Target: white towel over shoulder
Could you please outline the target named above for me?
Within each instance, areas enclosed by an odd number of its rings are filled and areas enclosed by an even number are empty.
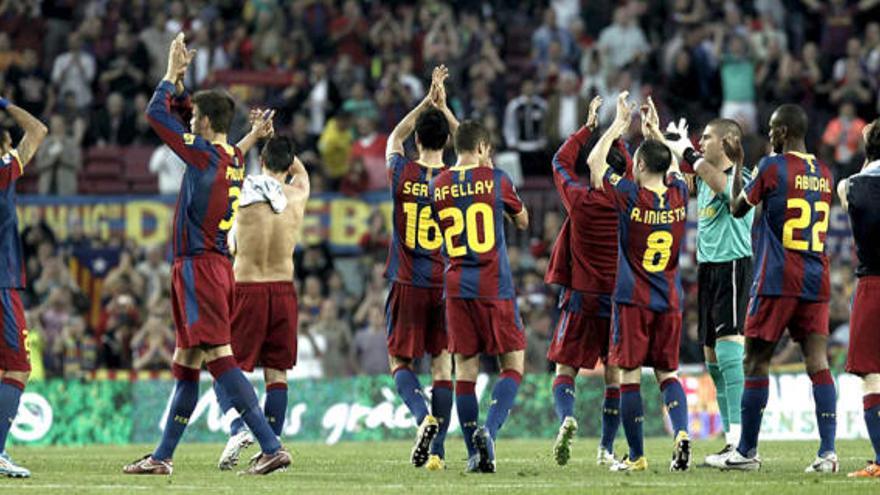
[[[266,175],[250,175],[245,178],[240,199],[240,206],[243,207],[253,204],[265,202],[269,203],[275,213],[281,213],[286,209],[288,202],[284,194],[281,183],[277,180]]]

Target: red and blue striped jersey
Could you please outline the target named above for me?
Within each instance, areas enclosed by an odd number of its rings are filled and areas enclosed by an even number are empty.
[[[443,237],[442,251],[445,259],[444,292],[446,298],[481,299],[512,299],[516,296],[507,252],[504,225],[504,215],[519,215],[524,207],[509,176],[500,169],[471,165],[453,167],[445,170],[432,180],[429,187],[433,211]]]
[[[683,295],[679,268],[679,257],[686,228],[686,213],[689,195],[687,184],[679,174],[670,174],[664,191],[655,191],[638,185],[633,181],[620,176],[608,168],[604,178],[604,188],[613,191],[619,220],[618,227],[619,252],[614,297],[614,302],[644,307],[655,312],[664,312],[683,309]]]
[[[581,181],[576,172],[576,163],[581,150],[590,139],[591,130],[584,126],[566,140],[554,156],[552,161],[554,181],[568,215],[556,241],[545,281],[549,283],[559,283],[564,286],[578,291],[611,295],[614,288],[618,257],[618,217],[613,193],[608,189],[596,189]],[[629,154],[622,142],[618,140],[614,143],[627,162],[626,176],[630,176],[631,162]]]
[[[23,165],[16,150],[12,150],[0,157],[0,190],[2,190],[2,201],[0,201],[0,247],[3,263],[0,272],[0,289],[13,289],[25,287],[25,273],[23,251],[18,226],[18,219],[16,209],[16,182],[23,172]]]
[[[187,165],[184,175],[175,211],[173,241],[173,252],[175,257],[193,256],[211,252],[230,256],[227,241],[227,235],[233,223],[238,206],[244,174],[244,162],[241,150],[224,142],[209,142],[200,136],[189,133],[172,114],[171,107],[175,89],[171,82],[162,81],[157,87],[147,109],[147,117],[151,126],[159,136]],[[191,111],[190,99],[185,96],[174,101],[185,111]]]
[[[387,165],[393,205],[392,214],[392,237],[386,262],[385,277],[395,282],[425,288],[440,288],[443,284],[443,260],[440,250],[442,243],[442,236],[432,213],[429,186],[430,180],[443,170],[443,166],[429,166],[412,161],[395,152],[388,159]]]
[[[753,247],[755,255],[755,272],[751,295],[772,296],[790,296],[817,302],[828,301],[830,297],[829,265],[825,250],[825,241],[829,224],[833,185],[833,177],[828,167],[810,154],[789,152],[761,158],[753,181],[745,186],[746,200],[753,206],[762,203],[761,211],[753,226]]]

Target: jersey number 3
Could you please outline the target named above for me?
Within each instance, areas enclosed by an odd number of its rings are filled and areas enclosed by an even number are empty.
[[[830,205],[823,201],[818,201],[811,205],[807,200],[800,198],[790,198],[787,202],[787,208],[798,210],[797,216],[789,219],[783,225],[782,243],[785,248],[796,251],[808,251],[823,252],[825,247],[821,236],[827,232],[829,224]],[[812,225],[812,242],[805,240],[795,239],[795,230],[802,230],[810,227],[812,223],[812,212],[814,207],[816,212],[822,214],[822,218]]]
[[[231,186],[228,193],[229,203],[229,207],[227,215],[219,224],[219,229],[222,231],[229,231],[232,227],[235,216],[239,207],[241,189],[236,186]]]

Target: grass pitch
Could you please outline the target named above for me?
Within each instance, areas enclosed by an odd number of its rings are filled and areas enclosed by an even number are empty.
[[[840,473],[832,475],[806,475],[802,470],[814,458],[816,442],[765,442],[760,446],[764,465],[761,471],[752,473],[720,472],[707,468],[694,467],[688,473],[669,473],[668,467],[672,439],[650,439],[646,443],[650,471],[630,474],[613,473],[595,465],[596,440],[579,438],[574,445],[572,459],[566,467],[558,467],[551,456],[552,440],[500,440],[498,446],[498,472],[493,475],[463,473],[465,455],[460,436],[453,434],[447,442],[447,471],[430,472],[412,467],[408,462],[411,444],[405,442],[343,443],[332,446],[306,443],[288,443],[295,459],[292,469],[263,477],[241,477],[232,472],[220,472],[215,467],[222,446],[217,444],[188,444],[184,441],[176,453],[174,477],[121,475],[121,466],[152,450],[152,446],[12,447],[10,453],[35,474],[30,480],[0,480],[2,494],[159,493],[259,494],[264,493],[339,493],[364,495],[378,493],[521,493],[686,494],[717,495],[759,493],[782,495],[869,493],[880,493],[880,480],[855,480],[846,478],[845,473],[863,466],[864,460],[872,457],[868,441],[842,441],[837,444],[841,462]],[[705,455],[721,447],[719,442],[695,442],[695,464],[699,464]],[[243,456],[243,463],[257,450],[252,446]],[[618,438],[618,449],[624,449],[625,440]]]

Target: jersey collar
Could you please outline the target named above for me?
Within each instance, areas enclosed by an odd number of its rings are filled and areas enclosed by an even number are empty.
[[[469,165],[460,165],[451,167],[450,170],[457,171],[464,171],[476,168],[480,166],[479,164],[471,164]]]

